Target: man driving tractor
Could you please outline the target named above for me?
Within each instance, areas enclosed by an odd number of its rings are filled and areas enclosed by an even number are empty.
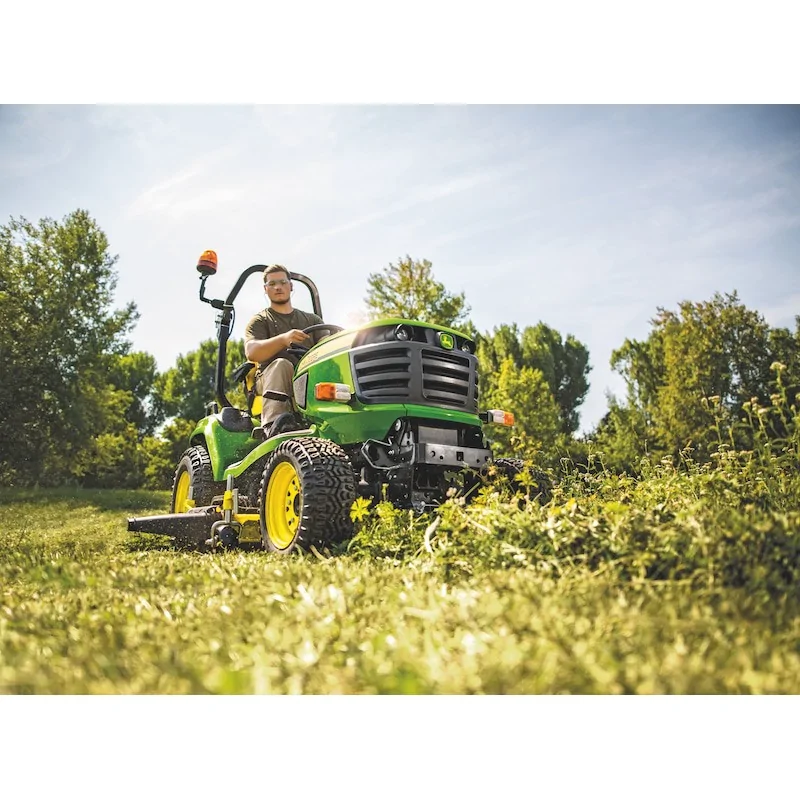
[[[293,286],[286,268],[276,264],[266,268],[263,274],[264,290],[270,305],[252,317],[245,329],[245,355],[248,360],[258,364],[255,385],[256,390],[263,398],[261,421],[266,437],[270,436],[274,424],[281,415],[291,411],[292,380],[298,356],[285,350],[294,344],[310,346],[326,335],[328,330],[306,335],[303,329],[323,321],[318,315],[293,308],[291,301]],[[276,399],[275,394],[286,396],[286,399]]]

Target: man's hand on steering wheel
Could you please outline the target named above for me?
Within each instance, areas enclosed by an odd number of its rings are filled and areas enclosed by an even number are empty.
[[[283,334],[284,343],[287,349],[296,344],[299,344],[307,341],[310,337],[303,330],[297,329],[293,329]]]
[[[308,351],[310,345],[302,344],[311,338],[308,334],[323,330],[328,330],[330,335],[344,329],[339,326],[326,323],[318,323],[302,329],[292,329],[283,335],[286,341],[286,348],[288,352],[303,353]]]

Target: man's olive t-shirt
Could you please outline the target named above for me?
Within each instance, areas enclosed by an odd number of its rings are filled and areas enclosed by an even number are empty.
[[[316,314],[295,309],[289,314],[280,313],[270,308],[266,308],[252,317],[245,330],[245,343],[251,339],[263,340],[271,338],[294,329],[303,329],[312,325],[323,323],[322,319]],[[260,370],[276,358],[290,358],[295,364],[298,359],[288,354],[284,350],[278,352],[275,356],[260,363]],[[331,332],[327,330],[322,330],[310,334],[311,341],[307,344],[316,343]]]

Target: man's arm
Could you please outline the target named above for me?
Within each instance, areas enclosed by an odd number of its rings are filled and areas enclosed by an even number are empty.
[[[305,343],[310,337],[297,328],[284,333],[265,339],[250,339],[245,342],[245,356],[250,361],[258,363],[269,360],[283,350],[287,349],[292,343]]]

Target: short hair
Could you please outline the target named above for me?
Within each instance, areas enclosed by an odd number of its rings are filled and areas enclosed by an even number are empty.
[[[263,273],[263,282],[266,284],[269,279],[269,275],[279,272],[282,272],[286,274],[287,279],[291,279],[291,275],[288,269],[281,265],[277,264],[273,264],[265,269]]]

